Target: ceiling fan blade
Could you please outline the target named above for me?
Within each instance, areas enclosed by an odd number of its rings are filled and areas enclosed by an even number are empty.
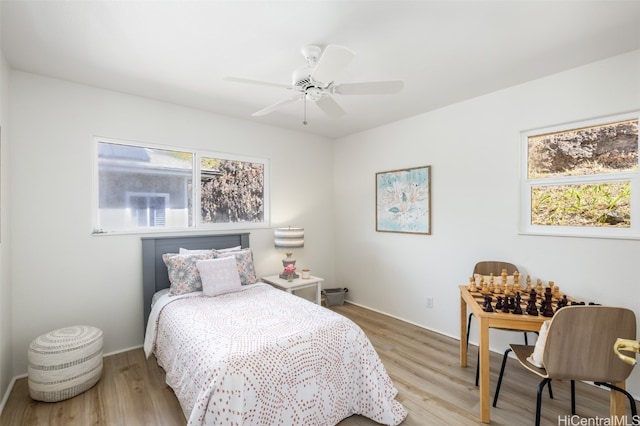
[[[344,69],[355,56],[355,53],[343,46],[335,45],[328,45],[324,51],[311,75],[311,78],[316,81],[321,83],[328,84],[334,81],[336,76]]]
[[[324,94],[324,95],[314,103],[327,115],[332,118],[339,118],[345,115],[346,111],[328,94]]]
[[[289,89],[293,89],[293,86],[284,84],[268,82],[248,79],[236,77],[230,77],[228,76],[223,78],[226,82],[227,81],[246,84],[250,84],[262,86],[275,87]]]
[[[334,86],[333,92],[342,95],[357,95],[380,94],[392,94],[400,92],[403,89],[404,85],[403,81],[397,80],[393,81],[366,82],[360,83],[347,83]]]
[[[287,105],[296,101],[302,98],[303,94],[298,94],[291,97],[280,101],[276,103],[266,107],[258,111],[253,113],[252,116],[260,116],[265,115],[283,106]]]

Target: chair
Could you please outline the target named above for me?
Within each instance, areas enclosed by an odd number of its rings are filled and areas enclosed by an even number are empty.
[[[552,379],[571,379],[571,413],[575,416],[575,380],[596,382],[594,383],[622,393],[629,399],[633,418],[637,415],[635,400],[627,391],[614,385],[625,381],[634,367],[620,360],[613,350],[617,338],[636,339],[636,320],[634,312],[626,308],[597,306],[569,306],[557,311],[549,326],[545,343],[542,358],[543,368],[538,368],[526,359],[534,352],[535,346],[525,345],[509,345],[521,365],[542,378],[537,388],[536,417],[535,425],[539,426],[541,414],[541,396],[544,386],[550,383]],[[498,381],[502,380],[505,364],[503,364]],[[499,393],[498,388],[495,396],[494,407]]]
[[[496,280],[500,280],[502,270],[505,269],[508,275],[513,275],[518,269],[514,264],[506,262],[496,261],[481,261],[476,264],[473,271],[473,277],[477,274],[487,276],[493,274]],[[468,317],[467,336],[466,344],[468,348],[471,325],[471,321],[473,316],[471,312]],[[478,386],[479,376],[479,352],[476,368],[475,385]],[[528,344],[527,332],[524,332],[524,336],[525,344]],[[504,330],[507,331],[516,331],[514,330]]]

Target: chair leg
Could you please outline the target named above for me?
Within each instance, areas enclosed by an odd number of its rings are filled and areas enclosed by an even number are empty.
[[[506,364],[508,358],[508,354],[513,350],[509,347],[504,353],[501,367],[497,384],[493,402],[493,407],[497,407],[497,402],[500,390],[504,372]]]
[[[635,419],[637,418],[637,409],[636,405],[635,400],[631,394],[626,391],[626,390],[612,384],[608,383],[598,382],[594,382],[596,385],[608,387],[610,389],[623,393],[629,399],[631,411],[632,411],[632,418]]]
[[[524,339],[525,345],[528,345],[528,337],[527,332],[522,333],[524,334]]]
[[[466,340],[466,344],[468,350],[469,340],[470,330],[472,317],[473,315],[471,312],[468,317],[468,322]]]
[[[536,415],[535,426],[540,426],[541,410],[541,397],[542,391],[545,385],[549,383],[552,380],[549,378],[544,378],[539,384],[537,390],[536,412]]]
[[[480,359],[479,348],[478,349],[477,361],[476,365],[475,384],[476,387],[480,386],[479,385],[479,363]]]
[[[571,386],[571,411],[572,415],[575,415],[576,413],[575,391],[575,380],[571,380],[570,384]]]

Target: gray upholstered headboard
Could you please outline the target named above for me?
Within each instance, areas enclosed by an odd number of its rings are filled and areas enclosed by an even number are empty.
[[[178,253],[180,248],[193,249],[220,249],[238,246],[249,248],[249,233],[236,233],[234,234],[218,234],[187,236],[153,237],[142,237],[143,294],[144,316],[143,330],[146,330],[147,322],[150,313],[153,294],[162,289],[170,287],[166,265],[162,259],[162,255],[166,253]]]

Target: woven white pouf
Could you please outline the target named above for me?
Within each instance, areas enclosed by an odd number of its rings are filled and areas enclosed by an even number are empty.
[[[87,390],[97,383],[102,374],[103,362],[103,331],[91,326],[73,326],[55,330],[36,338],[30,345],[28,351],[28,378],[29,392],[32,399],[47,402],[55,402],[73,397]]]

